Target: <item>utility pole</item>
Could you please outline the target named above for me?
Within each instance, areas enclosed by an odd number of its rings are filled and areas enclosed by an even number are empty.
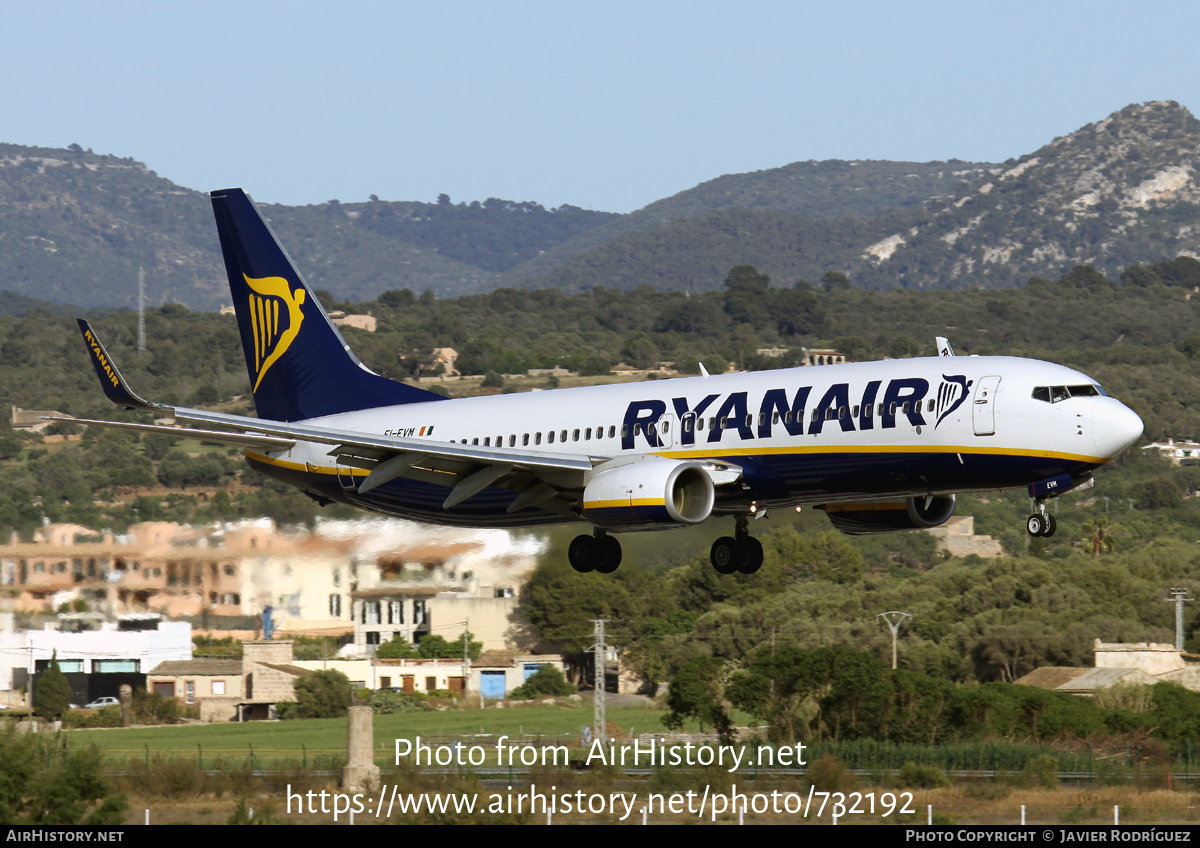
[[[469,646],[468,634],[469,628],[469,616],[464,623],[463,640],[463,662],[462,666],[463,682],[463,697],[465,698],[470,687],[470,669]]]
[[[138,277],[138,325],[137,348],[139,354],[145,351],[145,275],[143,267],[139,266]]]
[[[897,667],[897,641],[899,629],[905,618],[912,618],[911,614],[897,611],[889,611],[875,616],[881,618],[887,623],[892,634],[892,668],[894,671]]]
[[[592,620],[594,627],[594,645],[592,649],[594,660],[594,690],[593,694],[594,708],[594,716],[593,721],[594,731],[593,738],[599,740],[602,746],[607,740],[606,733],[605,676],[606,660],[605,627],[607,619]]]
[[[1177,651],[1184,651],[1184,631],[1183,626],[1184,608],[1184,604],[1195,599],[1184,597],[1188,594],[1188,590],[1184,588],[1172,588],[1168,590],[1173,597],[1164,600],[1176,603],[1176,633],[1175,646]]]

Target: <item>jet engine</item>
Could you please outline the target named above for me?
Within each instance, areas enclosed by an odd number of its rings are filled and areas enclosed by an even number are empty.
[[[713,481],[705,469],[693,462],[650,456],[642,460],[597,470],[585,486],[583,498],[583,515],[596,526],[620,530],[652,529],[680,524],[698,524],[710,516],[714,505],[715,493]]]
[[[955,494],[947,495],[919,496],[900,499],[824,505],[824,509],[835,528],[849,535],[859,535],[931,528],[945,523],[953,514],[955,506]]]

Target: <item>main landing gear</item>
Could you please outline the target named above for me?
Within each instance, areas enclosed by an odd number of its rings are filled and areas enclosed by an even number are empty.
[[[606,574],[614,572],[620,564],[622,557],[622,550],[619,542],[601,529],[597,528],[592,536],[580,535],[573,540],[568,549],[568,559],[573,569],[581,573],[593,571]]]
[[[1056,531],[1056,522],[1053,516],[1046,511],[1045,499],[1039,497],[1035,502],[1035,512],[1028,517],[1026,526],[1029,534],[1034,537],[1052,537]]]
[[[719,574],[731,574],[738,572],[745,574],[753,574],[762,566],[764,554],[761,543],[748,534],[748,516],[738,515],[735,520],[735,537],[719,537],[711,547],[710,558],[713,566]]]

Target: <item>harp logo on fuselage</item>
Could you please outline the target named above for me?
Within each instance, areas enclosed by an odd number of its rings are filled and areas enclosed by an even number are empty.
[[[249,313],[254,346],[256,380],[253,391],[257,391],[268,370],[284,355],[299,333],[304,314],[301,308],[306,298],[306,291],[302,287],[292,291],[287,280],[281,277],[252,278],[242,274],[250,290],[249,299]]]

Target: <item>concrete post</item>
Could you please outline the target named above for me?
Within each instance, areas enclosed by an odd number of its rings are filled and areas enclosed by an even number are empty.
[[[380,770],[373,760],[373,708],[369,706],[350,706],[348,712],[348,761],[343,771],[343,788],[350,793],[373,792],[380,784]]]
[[[127,684],[122,684],[119,688],[119,699],[121,707],[122,717],[122,727],[128,728],[132,726],[132,718],[131,713],[133,690],[131,685]]]

